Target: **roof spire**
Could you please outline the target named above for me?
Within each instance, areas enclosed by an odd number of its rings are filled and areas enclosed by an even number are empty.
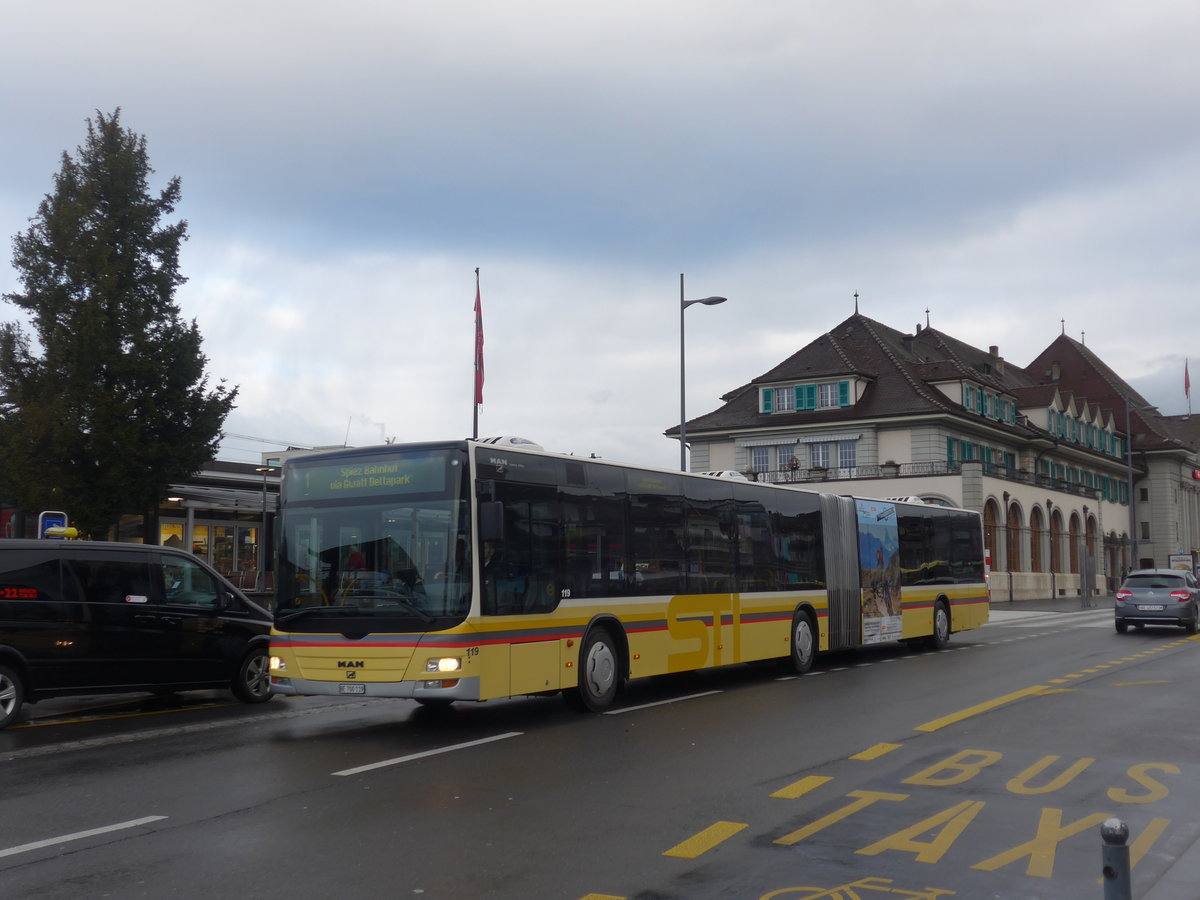
[[[930,316],[930,311],[928,307],[925,308],[926,320],[926,328],[928,329],[930,326],[930,321],[929,314]]]
[[[1060,318],[1061,332],[1062,335],[1065,335],[1065,318]]]
[[[859,294],[856,290],[853,296],[854,296],[854,311],[856,315],[859,313],[858,301],[859,297]]]

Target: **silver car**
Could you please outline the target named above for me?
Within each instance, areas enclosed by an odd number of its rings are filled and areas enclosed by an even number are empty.
[[[1165,625],[1182,627],[1190,634],[1196,634],[1200,620],[1200,584],[1190,571],[1170,569],[1143,569],[1130,572],[1115,596],[1115,628],[1118,633],[1125,633],[1130,625],[1140,628],[1147,625]]]

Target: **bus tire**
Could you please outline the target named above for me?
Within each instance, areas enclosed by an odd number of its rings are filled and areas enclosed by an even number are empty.
[[[0,665],[0,729],[6,727],[16,719],[24,702],[25,692],[24,684],[20,675],[13,669],[5,665]]]
[[[579,711],[601,712],[611,707],[615,700],[621,683],[620,666],[620,656],[611,633],[605,627],[594,627],[588,633],[580,649],[578,686],[565,692],[566,700]]]
[[[794,615],[791,630],[790,653],[791,663],[795,672],[800,675],[805,674],[811,670],[815,660],[817,649],[817,637],[811,616],[807,611],[799,610]]]
[[[951,632],[951,622],[948,606],[944,600],[938,600],[935,605],[933,615],[933,632],[927,639],[927,645],[930,650],[943,650],[949,645]]]
[[[244,703],[261,703],[270,699],[272,695],[270,681],[268,648],[263,645],[251,650],[245,655],[239,665],[236,676],[231,684],[231,691],[238,700]]]

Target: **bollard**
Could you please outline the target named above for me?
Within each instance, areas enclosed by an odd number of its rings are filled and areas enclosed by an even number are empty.
[[[1129,827],[1118,818],[1114,817],[1105,821],[1101,826],[1101,835],[1103,840],[1102,857],[1102,878],[1104,885],[1104,900],[1132,900],[1129,849],[1127,845],[1129,834]]]

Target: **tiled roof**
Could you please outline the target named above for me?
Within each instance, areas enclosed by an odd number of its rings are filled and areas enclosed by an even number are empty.
[[[1118,430],[1123,430],[1125,396],[1137,407],[1149,404],[1084,345],[1062,334],[1025,368],[1006,361],[992,347],[987,352],[927,326],[907,335],[856,312],[773,368],[724,395],[722,407],[688,421],[688,433],[695,436],[703,432],[758,429],[784,430],[803,425],[833,425],[858,419],[943,414],[979,419],[935,388],[937,382],[970,380],[1016,398],[1019,407],[1050,406],[1057,394],[1067,405],[1073,400],[1080,413],[1098,408],[1105,417],[1111,415]],[[852,378],[867,382],[859,400],[851,407],[767,414],[759,413],[759,388]],[[1135,448],[1150,450],[1195,447],[1200,428],[1189,430],[1169,423],[1153,412],[1133,413]],[[1013,427],[989,419],[989,426],[1014,429],[1014,436],[1028,438],[1045,431],[1027,423]],[[678,435],[678,425],[665,432]]]

